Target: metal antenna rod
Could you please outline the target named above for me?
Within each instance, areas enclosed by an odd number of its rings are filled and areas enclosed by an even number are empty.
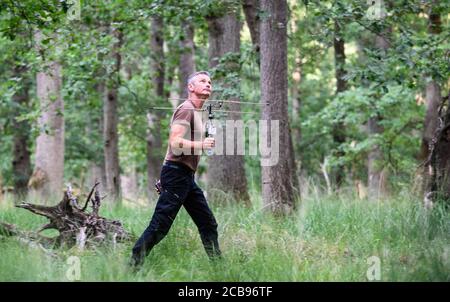
[[[269,103],[253,102],[243,102],[239,101],[225,100],[207,99],[206,102],[214,102],[231,103],[249,104],[265,105],[269,105]],[[182,100],[184,101],[188,99],[176,98],[169,98],[169,100]]]
[[[216,112],[231,113],[241,113],[254,114],[258,114],[260,113],[254,112],[242,111],[238,111],[222,110],[213,110]]]

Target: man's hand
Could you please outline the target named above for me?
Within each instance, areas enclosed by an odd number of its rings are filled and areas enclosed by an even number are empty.
[[[212,149],[215,145],[215,138],[211,137],[209,137],[205,139],[202,144],[203,149]]]

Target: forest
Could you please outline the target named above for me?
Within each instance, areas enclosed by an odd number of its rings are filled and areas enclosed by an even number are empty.
[[[450,29],[450,2],[433,0],[103,0],[1,0],[0,9],[0,197],[0,281],[438,281],[450,281]],[[209,71],[213,92],[202,108],[203,119],[214,125],[216,145],[212,155],[202,154],[195,176],[217,220],[223,259],[218,263],[208,263],[196,226],[185,210],[181,209],[166,238],[153,249],[138,273],[131,272],[127,264],[133,245],[150,221],[159,196],[155,189],[168,148],[172,114],[188,97],[189,76],[198,71]]]

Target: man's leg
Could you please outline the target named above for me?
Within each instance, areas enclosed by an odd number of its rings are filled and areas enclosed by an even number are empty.
[[[195,184],[193,190],[189,192],[188,196],[183,204],[189,214],[198,228],[204,248],[210,259],[214,259],[221,256],[218,240],[217,223],[213,214],[207,203],[206,199],[201,189]]]
[[[178,171],[171,171],[164,168],[161,174],[161,181],[164,189],[159,198],[152,218],[148,226],[138,240],[132,250],[132,260],[134,265],[139,265],[155,245],[159,243],[167,234],[190,188],[189,183],[183,180],[187,177]]]

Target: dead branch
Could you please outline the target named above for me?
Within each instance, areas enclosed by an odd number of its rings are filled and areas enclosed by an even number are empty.
[[[38,240],[51,240],[55,245],[60,246],[64,245],[70,247],[76,245],[81,249],[90,244],[110,241],[114,243],[131,239],[129,233],[125,231],[120,221],[107,219],[98,215],[101,204],[101,198],[97,187],[99,183],[97,181],[91,190],[85,205],[82,209],[78,207],[78,200],[73,194],[70,185],[64,193],[63,198],[56,206],[46,206],[33,204],[25,202],[19,203],[16,207],[25,209],[35,214],[43,216],[50,220],[36,232],[32,233],[27,233],[19,231],[15,226],[4,223],[0,223],[0,235],[11,236],[17,236],[25,239]],[[48,229],[56,229],[60,234],[54,238],[46,238],[38,233]],[[92,204],[92,213],[85,212],[87,205],[90,200]],[[93,193],[95,198],[91,198]]]

